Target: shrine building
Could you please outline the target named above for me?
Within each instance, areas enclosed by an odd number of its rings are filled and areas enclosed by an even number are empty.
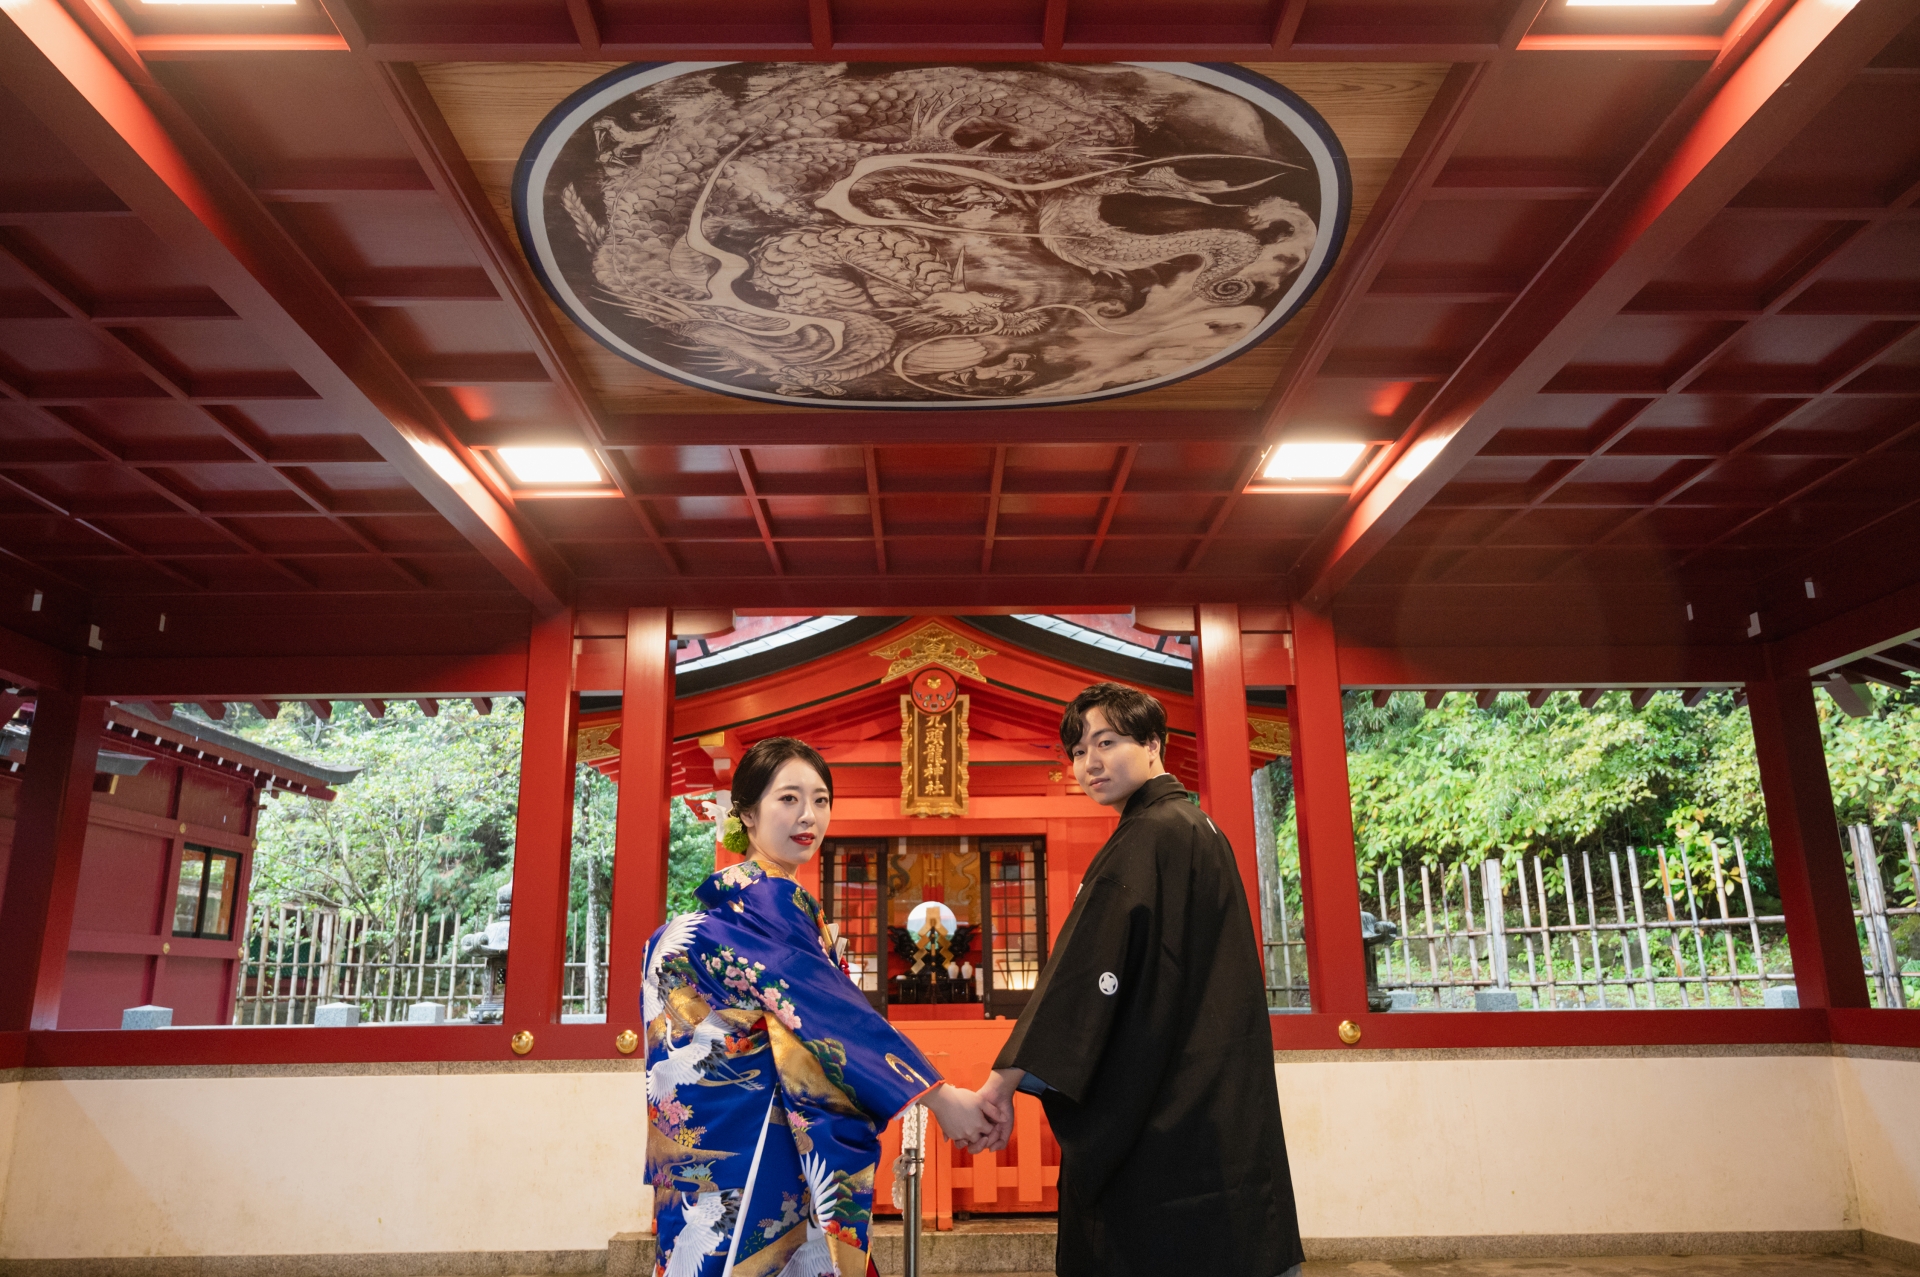
[[[1058,739],[1062,708],[1094,681],[1129,683],[1167,707],[1167,766],[1231,843],[1261,943],[1278,1088],[1309,1261],[1368,1265],[1639,1256],[1770,1256],[1782,1272],[1920,1271],[1920,867],[1913,816],[1842,826],[1822,724],[1912,694],[1920,637],[1920,0],[753,0],[0,0],[0,1274],[9,1277],[425,1277],[654,1271],[640,960],[668,911],[674,834],[713,838],[743,751],[772,735],[811,742],[834,769],[832,828],[802,877],[840,939],[853,983],[956,1084],[977,1086],[1020,1015],[1116,815],[1082,794]],[[1750,723],[1766,889],[1739,840],[1491,854],[1449,869],[1359,867],[1348,744],[1355,713],[1469,697],[1479,706],[1724,706]],[[241,730],[292,706],[518,716],[518,778],[497,917],[430,919],[394,936],[344,912],[262,906],[261,812],[287,796],[333,802],[373,775]],[[1020,1096],[1011,1146],[973,1156],[934,1133],[921,1212],[948,1272],[1047,1269],[1061,1158],[1038,1101]],[[573,848],[585,767],[614,782],[609,903],[579,912]],[[882,1138],[879,1271],[898,1272],[897,1123]]]

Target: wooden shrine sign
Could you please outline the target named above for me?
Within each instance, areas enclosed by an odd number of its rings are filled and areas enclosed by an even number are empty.
[[[931,664],[916,675],[907,694],[901,696],[902,775],[901,780],[902,815],[916,816],[966,815],[968,809],[969,717],[970,697],[958,693],[958,679],[951,670]]]

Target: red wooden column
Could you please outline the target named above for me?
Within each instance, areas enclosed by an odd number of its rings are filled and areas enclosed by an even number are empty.
[[[1756,756],[1766,807],[1779,892],[1786,920],[1801,1007],[1865,1007],[1870,1004],[1849,893],[1848,871],[1840,839],[1812,684],[1805,670],[1777,670],[1777,651],[1769,651],[1770,676],[1747,685]]]
[[[1300,843],[1304,924],[1313,1010],[1351,1017],[1367,1011],[1364,955],[1360,935],[1360,909],[1337,647],[1331,618],[1297,602],[1293,607],[1295,682],[1288,699],[1293,733],[1294,785]]]
[[[509,1030],[532,1030],[538,1052],[540,1029],[559,1020],[569,880],[574,791],[576,695],[573,688],[573,611],[569,608],[534,622],[529,647],[521,767],[513,874],[513,898],[504,1021]]]
[[[1196,608],[1197,646],[1193,667],[1202,806],[1233,847],[1252,918],[1256,942],[1263,938],[1255,829],[1248,747],[1251,736],[1241,656],[1239,609],[1234,605],[1203,605]]]
[[[37,693],[29,752],[22,773],[14,840],[0,912],[0,1031],[51,1030],[57,1023],[101,734],[105,727],[106,700],[44,690]]]
[[[621,721],[621,753],[608,961],[608,1024],[639,1025],[642,966],[646,942],[665,917],[668,865],[674,682],[671,643],[671,615],[667,609],[633,609],[628,612]]]

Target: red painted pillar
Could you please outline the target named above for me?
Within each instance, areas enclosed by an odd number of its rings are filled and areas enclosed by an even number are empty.
[[[534,1031],[536,1052],[541,1027],[559,1022],[566,927],[573,809],[577,696],[573,687],[574,641],[572,608],[534,622],[530,638],[513,877],[513,897],[504,1021],[508,1029]]]
[[[1295,683],[1288,697],[1293,730],[1295,796],[1299,834],[1305,933],[1313,1010],[1350,1017],[1367,1011],[1364,955],[1360,935],[1360,909],[1337,646],[1331,619],[1297,602],[1293,607]]]
[[[1839,835],[1812,683],[1805,670],[1778,671],[1773,665],[1778,653],[1769,651],[1770,677],[1747,684],[1756,756],[1767,812],[1778,890],[1786,920],[1801,1007],[1867,1007],[1869,1002],[1849,889],[1848,870]]]
[[[628,611],[621,723],[621,755],[609,945],[608,1023],[639,1026],[642,967],[646,942],[665,917],[668,865],[674,683],[669,610],[635,608]]]
[[[1193,668],[1202,806],[1233,847],[1253,921],[1256,941],[1263,939],[1254,815],[1248,747],[1251,735],[1242,665],[1238,607],[1233,605],[1203,605],[1196,608],[1197,644]]]
[[[0,912],[0,1031],[51,1030],[57,1023],[100,739],[105,726],[106,700],[44,690],[37,693],[28,757],[22,771],[14,840]]]

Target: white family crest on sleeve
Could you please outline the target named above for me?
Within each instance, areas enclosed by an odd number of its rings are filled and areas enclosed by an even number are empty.
[[[1116,975],[1109,971],[1101,974],[1098,981],[1098,985],[1102,994],[1110,996],[1116,993],[1119,983]]]
[[[664,997],[659,984],[660,968],[666,959],[684,953],[690,946],[706,914],[695,911],[677,916],[668,922],[656,941],[648,963],[643,984],[644,996],[643,1014],[645,1023],[651,1025],[665,1010]]]

